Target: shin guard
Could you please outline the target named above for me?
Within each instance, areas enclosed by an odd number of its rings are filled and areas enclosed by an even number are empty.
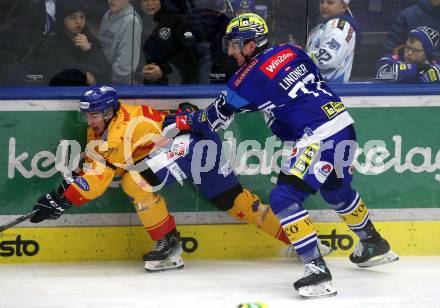
[[[281,218],[280,221],[283,229],[298,254],[306,263],[315,258],[320,256],[317,246],[317,236],[310,218],[308,212],[304,209],[293,210],[294,206],[292,208],[288,208],[277,215]]]
[[[152,197],[141,201],[134,204],[139,218],[143,225],[151,236],[152,240],[156,241],[160,239],[172,230],[176,225],[173,217],[168,212],[164,198],[158,194],[152,194]]]
[[[366,227],[369,222],[371,222],[368,210],[365,204],[357,193],[355,199],[347,206],[340,209],[336,211],[339,215],[344,221],[350,229],[356,233],[362,238],[363,238],[362,230]]]
[[[227,211],[229,215],[241,221],[245,221],[255,225],[263,231],[273,237],[287,244],[291,244],[282,229],[278,219],[274,214],[269,206],[261,203],[260,199],[254,194],[252,194],[248,189],[243,189],[243,191],[236,197],[232,208]]]

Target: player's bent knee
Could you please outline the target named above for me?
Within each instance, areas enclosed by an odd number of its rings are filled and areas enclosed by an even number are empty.
[[[321,195],[324,200],[331,205],[334,206],[340,205],[352,202],[356,196],[356,191],[351,188],[353,187],[349,186],[345,186],[338,189],[331,190],[321,189],[320,192]]]
[[[215,197],[210,200],[219,210],[226,211],[230,210],[233,207],[235,200],[239,194],[243,192],[243,187],[239,184],[221,193]]]
[[[280,212],[284,209],[295,204],[302,204],[305,199],[309,194],[309,193],[298,188],[292,185],[280,183],[271,192],[269,196],[270,205],[274,213],[276,214]]]

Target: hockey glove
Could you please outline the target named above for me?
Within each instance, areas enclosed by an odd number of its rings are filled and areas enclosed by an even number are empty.
[[[191,131],[192,117],[193,119],[194,113],[185,112],[181,112],[181,113],[176,114],[176,128],[180,130],[180,132],[187,132]]]
[[[33,223],[38,223],[42,221],[47,219],[54,220],[59,218],[64,212],[64,211],[72,206],[70,202],[62,196],[57,195],[54,191],[49,193],[42,196],[38,199],[36,204],[34,205],[33,210],[38,210],[38,212],[29,220]]]

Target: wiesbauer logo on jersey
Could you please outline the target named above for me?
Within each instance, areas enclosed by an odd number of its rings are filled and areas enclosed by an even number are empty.
[[[292,50],[288,49],[284,49],[268,59],[260,66],[260,70],[271,79],[273,79],[277,73],[281,70],[281,68],[291,60],[296,58],[297,54]]]

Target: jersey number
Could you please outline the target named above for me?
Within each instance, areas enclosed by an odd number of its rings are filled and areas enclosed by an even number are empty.
[[[304,78],[300,81],[297,82],[294,87],[290,90],[288,94],[291,98],[295,99],[298,95],[298,91],[302,91],[305,94],[311,94],[317,97],[320,95],[319,93],[314,91],[309,91],[311,90],[307,89],[307,84],[310,83],[315,83],[315,75],[311,73],[312,74],[309,74]],[[330,96],[332,96],[332,94],[321,88],[321,81],[317,81],[319,82],[316,82],[316,89]]]
[[[319,49],[318,54],[315,55],[316,58],[321,65],[325,62],[329,61],[332,57],[328,51],[324,49],[320,48],[322,49]]]

